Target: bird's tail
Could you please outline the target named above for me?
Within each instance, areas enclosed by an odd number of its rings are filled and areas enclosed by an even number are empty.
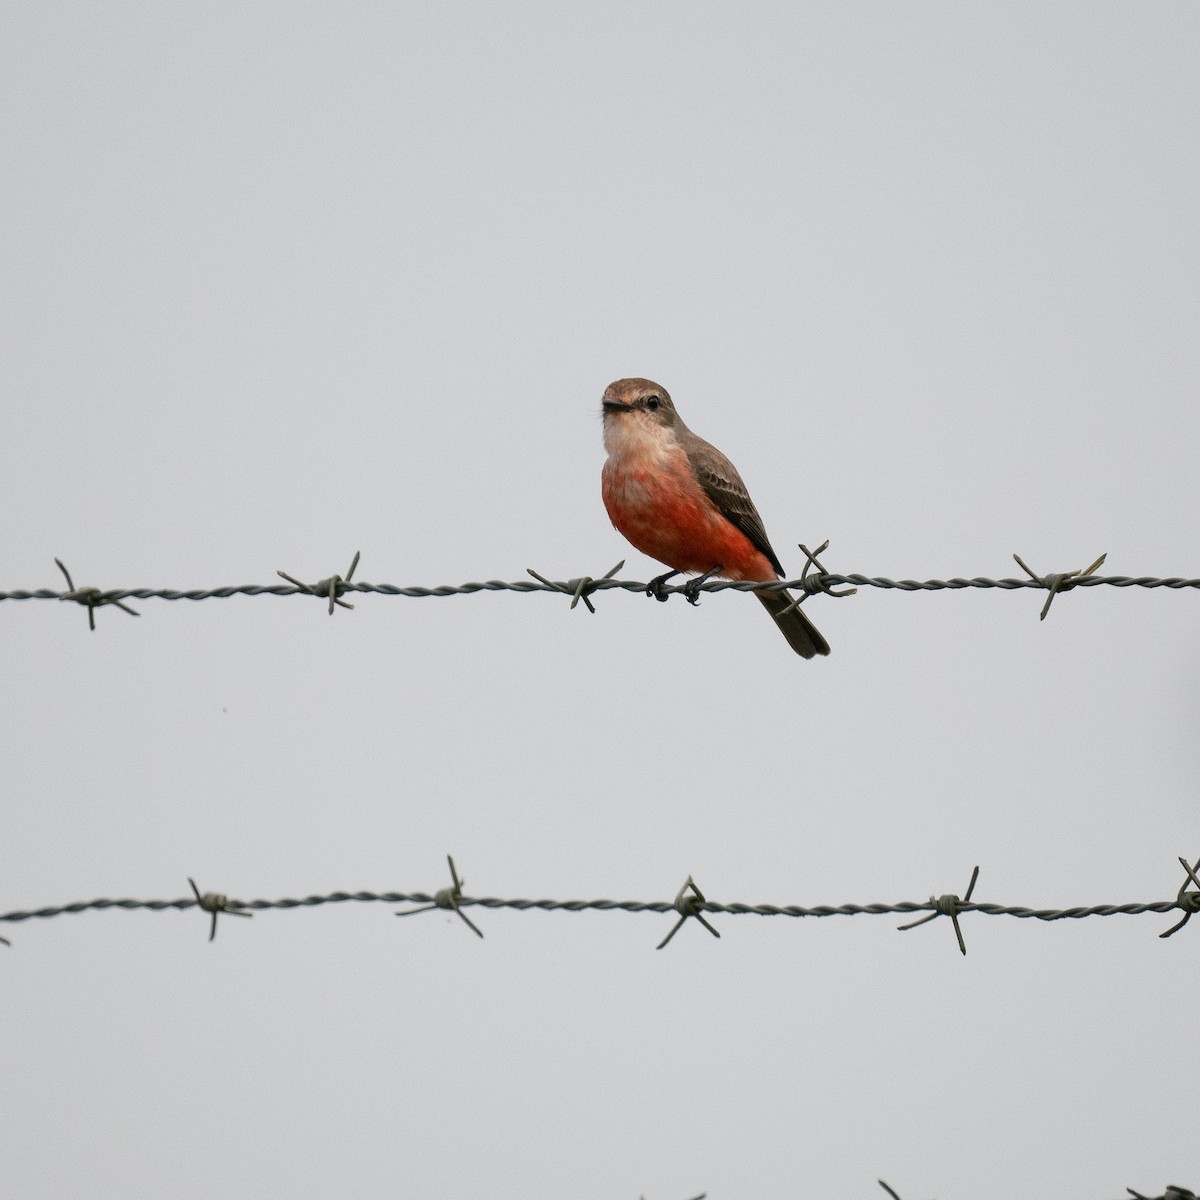
[[[793,599],[786,590],[754,593],[772,616],[793,650],[802,657],[809,659],[817,655],[826,656],[830,653],[829,645],[800,607],[788,609]]]

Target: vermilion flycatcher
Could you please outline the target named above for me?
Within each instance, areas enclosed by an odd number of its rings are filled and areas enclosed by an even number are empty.
[[[612,523],[637,549],[679,572],[719,575],[733,580],[764,581],[784,578],[783,569],[768,540],[763,523],[735,467],[721,452],[690,431],[679,416],[666,389],[641,377],[612,382],[603,395],[603,437],[608,456],[602,472],[602,497]],[[774,618],[793,650],[805,658],[830,654],[827,642],[798,606],[787,611],[793,600],[786,590],[754,592]]]

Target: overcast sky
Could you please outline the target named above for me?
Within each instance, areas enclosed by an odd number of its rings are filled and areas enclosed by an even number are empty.
[[[1192,4],[705,4],[37,3],[0,6],[0,589],[59,587],[58,555],[81,584],[186,588],[324,578],[362,551],[359,579],[407,585],[602,573],[623,557],[634,580],[660,571],[612,530],[600,501],[600,394],[613,378],[643,374],[667,386],[686,422],[738,464],[787,570],[827,537],[829,570],[917,578],[1016,574],[1014,550],[1040,572],[1082,568],[1106,550],[1109,574],[1200,576],[1195,510],[1200,380],[1200,11]],[[1039,592],[871,592],[807,605],[833,655],[801,662],[750,598],[725,591],[693,607],[608,591],[591,614],[560,596],[497,593],[432,600],[360,596],[331,620],[311,597],[136,603],[140,618],[41,601],[2,603],[0,911],[106,896],[181,898],[188,882],[245,899],[353,889],[434,891],[453,853],[471,895],[669,900],[690,872],[711,900],[811,905],[925,900],[980,876],[975,899],[1046,907],[1171,899],[1200,848],[1197,594],[1100,588],[1064,594],[1039,624]],[[1192,1095],[1200,1059],[1193,1018],[1200,928],[1160,941],[1171,915],[1044,923],[967,915],[965,960],[945,919],[900,935],[900,918],[713,918],[720,942],[691,922],[658,954],[670,916],[470,910],[483,942],[447,912],[397,921],[382,903],[225,918],[211,946],[203,913],[89,913],[1,928],[0,1174],[19,1198],[645,1200],[877,1199],[882,1176],[907,1200],[1111,1197],[1200,1181]]]

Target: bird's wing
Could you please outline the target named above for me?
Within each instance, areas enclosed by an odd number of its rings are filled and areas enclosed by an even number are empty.
[[[761,518],[736,468],[720,451],[688,430],[685,438],[681,438],[694,474],[704,491],[720,511],[770,562],[780,577],[784,577],[784,571],[769,541]]]

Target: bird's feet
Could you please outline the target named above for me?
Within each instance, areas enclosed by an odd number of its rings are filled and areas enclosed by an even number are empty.
[[[652,597],[661,602],[666,602],[669,597],[665,590],[666,583],[680,573],[679,571],[671,571],[653,578],[647,585],[645,593],[648,597]]]
[[[720,574],[723,569],[720,565],[711,569],[702,575],[690,580],[683,586],[682,593],[690,604],[698,606],[701,586],[711,578]]]

